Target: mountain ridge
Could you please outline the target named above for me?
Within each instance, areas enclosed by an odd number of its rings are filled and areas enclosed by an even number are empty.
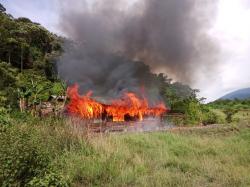
[[[238,89],[238,90],[231,92],[225,95],[220,98],[219,99],[219,100],[223,100],[227,99],[231,100],[236,99],[244,100],[245,99],[250,99],[250,87],[248,88]]]

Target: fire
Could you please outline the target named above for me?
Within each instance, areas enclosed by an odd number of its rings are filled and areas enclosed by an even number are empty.
[[[70,98],[70,102],[68,106],[67,107],[68,111],[73,114],[77,114],[81,116],[86,119],[99,118],[100,118],[104,110],[104,108],[102,104],[90,98],[92,94],[92,92],[88,92],[86,95],[82,96],[79,95],[78,91],[78,87],[76,84],[75,86],[68,88],[67,93]]]
[[[125,93],[120,99],[115,99],[111,101],[109,105],[103,104],[91,98],[92,92],[89,92],[85,95],[81,96],[78,92],[78,84],[68,88],[67,93],[70,99],[70,102],[67,107],[68,112],[72,114],[78,115],[85,119],[95,119],[112,118],[112,121],[121,122],[127,119],[132,119],[143,120],[144,117],[149,116],[158,117],[162,115],[163,113],[167,112],[167,109],[163,103],[153,107],[150,107],[146,98],[139,98],[135,93],[129,92]]]

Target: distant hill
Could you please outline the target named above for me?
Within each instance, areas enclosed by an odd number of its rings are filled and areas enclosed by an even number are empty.
[[[235,99],[250,99],[250,88],[244,88],[246,89],[241,89],[230,93],[220,98],[221,99],[223,100],[228,99],[232,100]]]

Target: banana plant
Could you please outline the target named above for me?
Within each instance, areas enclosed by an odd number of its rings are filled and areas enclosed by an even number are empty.
[[[18,88],[17,87],[17,92],[19,100],[19,107],[21,112],[24,112],[27,107],[28,103],[28,99],[31,95],[32,94],[32,90],[29,88],[24,89]]]

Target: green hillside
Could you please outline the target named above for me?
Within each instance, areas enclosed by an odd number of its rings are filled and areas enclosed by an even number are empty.
[[[233,92],[229,93],[224,96],[220,98],[220,100],[224,100],[228,99],[232,100],[237,99],[243,100],[246,99],[250,99],[250,88],[246,88],[244,89],[240,89]]]
[[[10,15],[6,13],[2,5],[1,4],[0,19],[0,96],[0,108],[18,108],[19,102],[22,99],[27,99],[36,98],[29,104],[34,104],[39,102],[42,100],[46,100],[50,92],[55,92],[55,83],[58,82],[56,70],[56,60],[62,51],[62,41],[59,37],[52,33],[51,33],[43,27],[37,23],[32,22],[26,18],[14,18]],[[46,90],[47,94],[43,94],[41,93]]]

